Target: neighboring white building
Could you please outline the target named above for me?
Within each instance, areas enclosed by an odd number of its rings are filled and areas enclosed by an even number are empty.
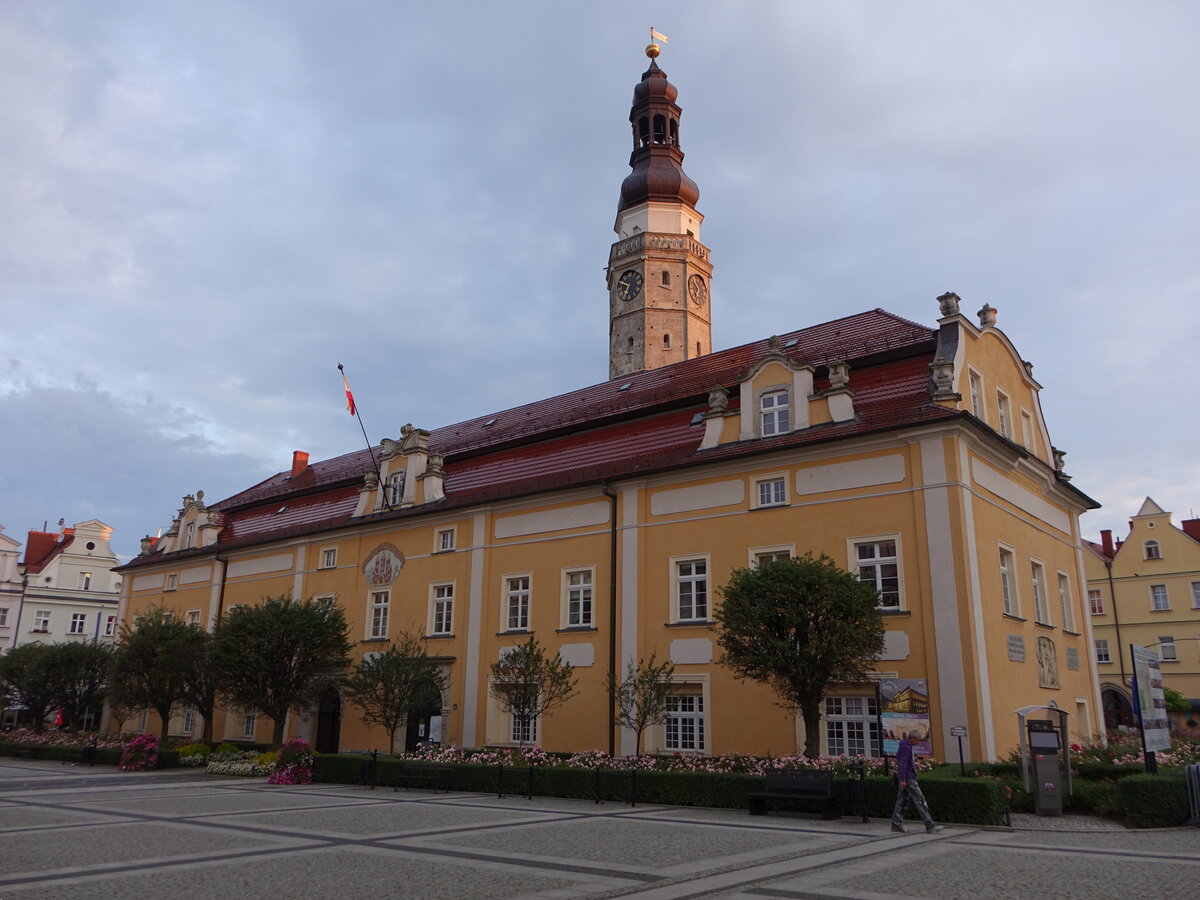
[[[0,654],[13,645],[13,641],[23,590],[23,581],[19,569],[20,542],[3,534],[3,526],[0,524]]]
[[[16,543],[0,534],[0,574],[5,591],[0,608],[6,610],[3,616],[6,623],[0,631],[6,649],[33,642],[54,643],[76,640],[114,640],[117,635],[117,608],[120,579],[111,569],[119,563],[110,547],[111,527],[94,518],[58,532],[29,531],[24,558],[9,579],[9,556],[15,557]]]

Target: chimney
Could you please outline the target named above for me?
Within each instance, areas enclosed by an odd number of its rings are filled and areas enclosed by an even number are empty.
[[[291,469],[291,477],[295,477],[305,471],[308,467],[309,453],[297,450],[293,452],[293,457]]]
[[[1104,555],[1111,560],[1115,554],[1111,529],[1105,529],[1100,531]]]
[[[1200,541],[1200,519],[1194,518],[1182,520],[1181,525],[1183,531],[1195,540]]]

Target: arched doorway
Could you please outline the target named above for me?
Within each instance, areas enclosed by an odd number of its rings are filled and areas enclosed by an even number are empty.
[[[414,692],[413,702],[408,715],[405,736],[405,752],[415,751],[418,743],[427,743],[430,739],[430,728],[432,719],[441,715],[442,703],[442,694],[434,681],[428,680]]]
[[[1120,688],[1113,686],[1103,686],[1101,696],[1103,709],[1105,728],[1111,730],[1123,726],[1131,727],[1135,724],[1132,710],[1132,706],[1129,696]]]
[[[339,751],[340,735],[341,701],[340,696],[335,688],[329,687],[321,695],[318,706],[316,736],[314,748],[317,752],[324,754],[329,753],[335,754]]]

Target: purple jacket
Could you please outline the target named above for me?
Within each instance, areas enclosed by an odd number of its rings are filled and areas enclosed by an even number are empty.
[[[917,777],[912,744],[905,738],[899,742],[899,746],[896,755],[897,773],[899,781],[915,781]]]

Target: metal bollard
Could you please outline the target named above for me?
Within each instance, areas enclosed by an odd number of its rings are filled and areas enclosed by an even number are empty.
[[[1185,776],[1188,788],[1190,811],[1190,817],[1185,824],[1200,827],[1200,764],[1192,764],[1185,767]]]

